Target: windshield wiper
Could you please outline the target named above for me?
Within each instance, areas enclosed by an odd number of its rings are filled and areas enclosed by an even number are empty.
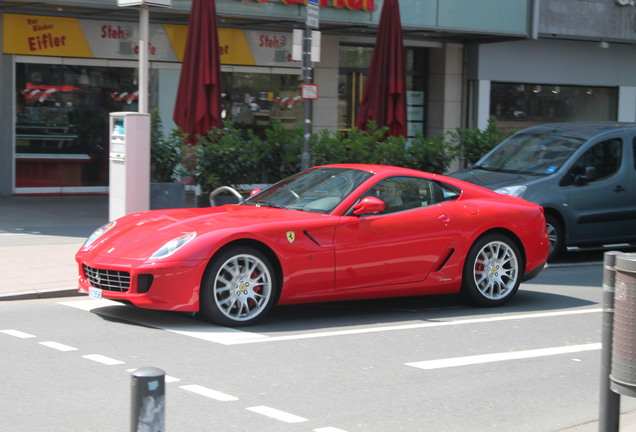
[[[269,202],[265,201],[259,201],[255,203],[255,206],[260,207],[268,207],[282,209],[287,209],[287,207],[282,205]]]

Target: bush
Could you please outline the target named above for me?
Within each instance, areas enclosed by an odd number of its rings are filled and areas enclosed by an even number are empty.
[[[196,146],[184,146],[182,155],[185,174],[191,176],[204,192],[209,192],[221,186],[230,186],[236,188],[239,184],[254,183],[259,181],[262,145],[260,139],[248,130],[244,138],[241,130],[237,129],[232,121],[226,121],[223,128],[212,127],[206,136],[198,136]]]
[[[261,142],[261,166],[260,170],[262,183],[272,183],[289,176],[299,171],[301,166],[301,160],[303,149],[303,131],[302,126],[297,126],[290,130],[283,127],[280,120],[274,119],[270,128],[265,130],[265,141]]]
[[[311,157],[313,166],[326,164],[351,163],[378,164],[400,166],[441,174],[446,172],[455,158],[460,157],[472,163],[477,160],[503,139],[505,132],[497,128],[495,120],[491,119],[486,130],[472,129],[459,129],[428,138],[418,131],[414,138],[407,140],[403,137],[389,136],[387,127],[379,127],[373,122],[369,122],[366,130],[354,128],[347,132],[322,130],[311,136]],[[241,131],[230,121],[226,121],[223,128],[212,128],[207,135],[198,137],[199,143],[195,146],[185,146],[183,166],[186,172],[207,192],[219,187],[253,183],[273,183],[297,172],[300,168],[303,149],[303,130],[301,126],[290,129],[285,129],[279,121],[273,120],[271,128],[265,130],[265,139],[261,140],[251,130]]]
[[[447,141],[447,133],[440,132],[437,136],[426,139],[421,131],[417,131],[414,138],[410,141],[405,150],[405,154],[403,166],[415,169],[434,173],[443,174],[447,171],[457,154],[456,148]]]
[[[456,147],[456,155],[464,160],[468,165],[472,165],[503,140],[504,138],[512,133],[497,128],[496,119],[491,117],[488,121],[486,129],[482,131],[478,128],[467,129],[459,128],[454,132],[449,133],[450,139]]]
[[[185,140],[184,135],[177,129],[173,130],[166,138],[162,128],[162,122],[157,108],[151,110],[151,180],[158,182],[163,182],[168,183],[177,181],[178,168],[182,160],[182,150]]]

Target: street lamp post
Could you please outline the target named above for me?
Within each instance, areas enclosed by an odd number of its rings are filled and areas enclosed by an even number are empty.
[[[312,50],[312,29],[318,29],[319,25],[319,9],[318,0],[308,0],[306,7],[306,17],[305,28],[303,32],[302,55],[302,65],[304,88],[306,88],[313,85]],[[309,169],[311,160],[310,153],[310,141],[312,130],[313,108],[313,98],[306,98],[303,93],[304,105],[304,129],[303,152],[301,160],[301,170],[305,170]]]

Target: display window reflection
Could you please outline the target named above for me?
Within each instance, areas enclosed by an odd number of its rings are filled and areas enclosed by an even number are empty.
[[[341,45],[339,49],[338,104],[338,129],[344,131],[350,130],[355,124],[360,103],[362,99],[366,80],[373,53],[373,46],[357,46]],[[407,112],[409,127],[409,136],[415,129],[425,132],[424,126],[425,120],[424,114],[426,79],[426,72],[428,68],[428,49],[407,47],[405,51],[406,86],[408,107]],[[411,104],[409,95],[413,95],[418,102]]]
[[[299,74],[268,74],[249,72],[222,72],[222,119],[233,121],[238,128],[249,129],[262,136],[263,131],[271,126],[272,120],[279,120],[284,127],[290,128],[302,124],[304,117],[304,108],[303,101],[300,96],[300,87],[303,81]]]
[[[136,70],[132,68],[123,68],[65,65],[18,63],[16,67],[16,122],[15,129],[16,187],[55,187],[104,186],[108,184],[108,129],[109,111],[137,111],[137,91]]]
[[[490,115],[496,118],[500,127],[518,129],[548,122],[583,121],[609,121],[616,120],[617,112],[618,90],[614,87],[603,87],[515,83],[504,83],[492,82],[491,87],[491,98]]]

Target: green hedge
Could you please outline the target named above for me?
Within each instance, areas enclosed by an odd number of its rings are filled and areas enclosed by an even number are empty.
[[[495,120],[491,118],[486,129],[458,129],[427,138],[420,132],[408,141],[403,137],[388,136],[386,127],[380,128],[373,122],[369,122],[367,130],[353,128],[347,132],[323,130],[309,138],[312,166],[337,163],[357,163],[395,165],[436,173],[446,173],[454,159],[461,158],[469,163],[473,163],[504,138],[505,132],[497,128]],[[234,186],[253,183],[273,183],[299,171],[303,149],[303,131],[301,126],[286,130],[279,121],[273,121],[270,129],[266,130],[262,139],[249,130],[238,129],[232,121],[226,121],[223,128],[212,128],[206,136],[197,136],[198,146],[184,146],[182,167],[185,175],[191,176],[206,192],[223,185]]]

